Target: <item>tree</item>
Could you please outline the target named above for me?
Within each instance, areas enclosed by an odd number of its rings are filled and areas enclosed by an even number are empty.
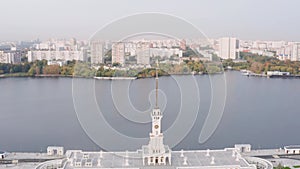
[[[116,62],[112,64],[112,66],[117,67],[121,66],[121,64]]]
[[[253,62],[251,65],[250,70],[253,72],[257,73],[261,73],[263,70],[263,64],[258,62]]]
[[[30,76],[34,76],[36,73],[36,67],[32,66],[28,71],[28,75]]]
[[[63,66],[62,65],[60,74],[63,75],[68,76],[69,75],[73,75],[73,67],[69,66]]]
[[[94,77],[96,74],[96,70],[91,68],[90,65],[89,65],[86,63],[78,62],[74,67],[74,76],[85,77]]]
[[[56,75],[60,74],[60,66],[58,65],[48,65],[46,66],[45,66],[43,70],[43,74],[55,74]]]

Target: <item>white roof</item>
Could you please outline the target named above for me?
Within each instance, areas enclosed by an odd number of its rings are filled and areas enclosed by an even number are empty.
[[[207,156],[207,150],[183,151],[183,158],[181,151],[171,151],[172,160],[171,158],[172,166],[163,166],[159,167],[159,165],[153,168],[170,168],[170,169],[179,167],[180,168],[202,167],[206,168],[217,167],[221,167],[219,166],[230,168],[253,168],[253,165],[251,165],[243,158],[240,155],[235,149],[226,149],[222,150],[209,150],[209,156]],[[89,159],[87,160],[92,162],[92,167],[98,168],[98,158],[101,162],[101,168],[146,168],[146,166],[143,166],[142,159],[142,151],[132,152],[102,152],[102,159],[100,156],[100,152],[73,152],[70,149],[70,161],[73,162],[77,161],[80,159],[84,159],[83,154],[89,153]],[[72,169],[73,167],[69,163],[65,169]],[[125,160],[128,159],[129,166],[125,166]],[[182,164],[184,163],[184,156],[187,160],[187,165]],[[214,164],[212,164],[212,156],[214,159]],[[233,157],[233,151],[235,151],[234,155]],[[236,155],[238,156],[238,161],[236,156]]]
[[[300,145],[291,145],[289,146],[285,146],[284,149],[291,149],[293,150],[298,149],[296,150],[300,149]]]

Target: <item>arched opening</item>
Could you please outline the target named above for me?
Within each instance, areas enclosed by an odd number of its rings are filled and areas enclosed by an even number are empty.
[[[170,164],[169,159],[169,157],[166,157],[166,161],[165,159],[166,164]]]
[[[155,162],[155,164],[158,164],[159,162],[159,157],[156,157]]]

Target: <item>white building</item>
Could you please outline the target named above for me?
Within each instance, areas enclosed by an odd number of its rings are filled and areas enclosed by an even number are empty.
[[[68,50],[60,51],[53,51],[49,50],[45,51],[28,51],[28,61],[31,62],[38,60],[48,60],[46,61],[55,60],[70,61],[74,60],[81,61],[85,61],[87,60],[86,51],[83,49],[79,51],[66,51]]]
[[[54,146],[50,146],[48,147],[47,148],[47,155],[50,156],[56,155],[61,156],[65,155],[64,154],[64,148],[62,147]]]
[[[300,145],[293,145],[289,146],[285,146],[284,149],[286,154],[300,154]]]
[[[267,76],[288,76],[291,74],[288,72],[274,71],[267,71]]]
[[[47,63],[47,65],[57,65],[62,66],[67,64],[67,61],[63,61],[53,60],[49,60]]]
[[[219,57],[223,59],[237,59],[237,54],[239,47],[239,40],[238,40],[235,38],[228,37],[224,37],[224,38],[219,39]]]
[[[91,63],[94,64],[98,64],[103,63],[104,53],[104,46],[103,42],[99,41],[92,41],[90,42],[91,50]]]
[[[142,65],[149,65],[150,63],[150,48],[149,43],[141,43],[137,44],[136,52],[137,60],[137,64]]]
[[[181,58],[183,53],[182,50],[181,50],[177,48],[169,48],[171,49],[167,48],[150,48],[150,56],[153,57],[157,56],[169,58],[173,55],[176,55]]]
[[[6,152],[0,151],[0,159],[4,159],[6,156]]]
[[[22,62],[21,61],[21,59],[20,55],[16,54],[18,53],[12,52],[8,52],[0,51],[0,63],[9,63],[13,64]]]
[[[127,53],[131,55],[131,56],[135,56],[136,55],[137,45],[137,44],[132,42],[128,42],[126,43],[125,44],[125,53]]]
[[[116,42],[118,43],[113,43],[112,48],[112,63],[118,63],[122,65],[126,64],[125,63],[125,47],[124,43],[120,42]]]
[[[291,61],[300,61],[300,43],[294,43],[292,46],[291,57]]]
[[[247,152],[251,152],[251,145],[249,144],[235,144],[235,148],[240,152],[243,153]]]
[[[296,61],[300,61],[300,43],[296,42],[290,42],[285,46],[281,47],[281,48],[276,50],[276,54],[279,60],[287,60]]]

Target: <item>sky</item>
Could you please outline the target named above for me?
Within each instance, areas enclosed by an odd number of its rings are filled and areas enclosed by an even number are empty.
[[[51,38],[69,38],[74,37],[78,39],[87,39],[99,29],[113,20],[137,13],[150,12],[156,12],[174,15],[184,19],[193,24],[205,33],[208,38],[216,38],[230,36],[238,37],[239,39],[258,40],[275,40],[300,41],[300,24],[299,20],[300,16],[300,0],[179,0],[86,0],[0,0],[0,41],[29,40],[38,39],[45,40]]]

